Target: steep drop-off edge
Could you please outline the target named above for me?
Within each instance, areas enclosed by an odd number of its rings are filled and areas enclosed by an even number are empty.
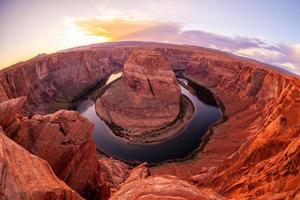
[[[6,137],[0,125],[0,181],[0,199],[7,200],[14,199],[18,200],[21,199],[25,200],[34,199],[52,199],[63,200],[67,199],[72,200],[81,200],[83,198],[69,187],[55,175],[48,163],[44,160],[31,154],[13,141]]]
[[[15,99],[11,99],[0,103],[0,125],[4,131],[0,134],[4,134],[28,151],[33,154],[43,159],[47,162],[57,177],[63,181],[69,186],[83,197],[87,199],[106,199],[109,195],[110,190],[108,184],[104,178],[100,168],[99,161],[96,154],[96,147],[94,142],[91,137],[93,129],[93,124],[81,116],[78,112],[62,110],[56,112],[52,114],[44,115],[35,115],[29,118],[21,113],[22,107],[26,100],[26,97],[20,97]],[[23,169],[25,175],[31,171],[34,166],[28,166],[24,165]],[[22,184],[30,186],[30,179],[22,179]],[[3,188],[11,187],[7,183],[3,182]],[[3,195],[10,195],[8,189]],[[15,199],[28,199],[21,196]],[[45,174],[45,179],[49,178],[49,174]],[[40,167],[37,165],[36,171]]]

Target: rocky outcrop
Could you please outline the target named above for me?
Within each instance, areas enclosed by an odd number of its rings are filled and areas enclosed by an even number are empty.
[[[139,180],[135,180],[124,183],[118,191],[114,193],[110,200],[158,200],[160,199],[169,200],[220,200],[224,198],[216,194],[212,194],[208,195],[200,190],[196,187],[186,182],[179,179],[174,176],[151,176],[147,178],[143,178]]]
[[[12,123],[14,122],[18,114],[20,114],[23,106],[26,101],[26,97],[19,97],[19,98],[8,100],[10,101],[5,101],[0,103],[0,125],[5,128],[6,127],[7,127]]]
[[[103,193],[109,193],[101,176],[99,163],[96,156],[96,148],[91,136],[93,128],[93,124],[82,117],[78,112],[61,110],[53,114],[45,115],[36,115],[29,119],[25,117],[19,119],[19,124],[20,128],[17,134],[11,137],[16,142],[32,153],[48,161],[56,175],[73,189],[85,197],[99,197],[102,195],[108,195]]]
[[[125,182],[126,183],[133,182],[131,181],[139,180],[145,178],[149,176],[149,172],[148,170],[147,163],[143,163],[138,166],[132,169],[129,174]]]
[[[106,183],[110,186],[111,190],[116,190],[119,186],[119,185],[125,181],[131,168],[129,165],[123,162],[113,158],[109,157],[98,151],[97,154],[98,160],[100,164],[100,169]]]
[[[8,137],[14,137],[15,133],[16,135],[19,129],[20,128],[18,119],[22,116],[22,109],[26,101],[26,97],[18,97],[20,98],[12,99],[0,103],[0,124]]]
[[[134,50],[129,56],[125,63],[123,73],[123,80],[126,90],[132,91],[139,96],[147,98],[153,98],[153,96],[158,99],[170,106],[174,106],[174,109],[178,112],[173,115],[178,115],[179,110],[178,105],[179,103],[180,89],[178,84],[174,73],[171,68],[169,64],[165,59],[158,51],[150,50]]]
[[[178,116],[180,108],[180,88],[175,76],[166,60],[157,51],[149,51],[135,50],[130,55],[124,66],[123,80],[116,83],[106,90],[96,102],[97,112],[99,116],[109,123],[115,124],[129,131],[138,133],[156,130],[166,126],[175,120]]]
[[[181,180],[174,176],[151,176],[146,163],[144,163],[136,167],[131,170],[125,182],[121,186],[119,190],[113,194],[110,200],[137,200],[135,199],[144,200],[160,199],[173,200],[225,200],[225,198],[220,195],[212,190],[211,189],[203,188],[201,190],[190,184],[186,182]]]
[[[0,125],[0,181],[0,199],[7,200],[13,199],[18,200],[44,199],[71,200],[82,200],[81,196],[67,186],[64,182],[57,178],[46,161],[38,157],[31,154],[13,141],[6,137]]]
[[[32,153],[47,161],[57,176],[66,183],[73,189],[85,197],[97,197],[109,195],[109,189],[105,182],[101,176],[99,162],[96,156],[96,148],[91,136],[94,125],[82,117],[78,112],[62,110],[53,114],[45,115],[36,115],[31,118],[25,117],[19,114],[26,100],[25,96],[20,98],[14,99],[0,103],[0,124],[4,129],[7,135],[17,143]]]
[[[208,173],[201,174],[196,181],[199,185],[211,185],[216,188],[223,194],[230,197],[254,199],[293,199],[300,191],[299,185],[297,184],[300,180],[300,139],[299,135],[300,129],[300,113],[298,111],[300,107],[300,93],[299,89],[300,85],[297,81],[288,78],[284,79],[277,78],[276,80],[285,82],[283,87],[274,84],[274,75],[265,74],[262,83],[262,87],[256,94],[255,104],[262,112],[259,119],[252,121],[250,133],[246,141],[236,152],[223,163],[215,169]],[[262,88],[266,86],[268,89]]]

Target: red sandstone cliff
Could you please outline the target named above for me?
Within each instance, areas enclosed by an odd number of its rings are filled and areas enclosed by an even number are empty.
[[[126,49],[110,48],[82,51],[58,53],[35,58],[31,60],[17,64],[0,72],[0,100],[5,100],[5,95],[9,98],[15,98],[21,96],[27,96],[28,100],[26,104],[26,110],[35,114],[43,114],[66,108],[71,105],[73,101],[88,89],[94,86],[113,71],[121,68],[123,64],[124,58],[127,54]]]
[[[192,60],[187,69],[186,74],[194,80],[210,87],[218,96],[225,105],[228,121],[216,127],[217,131],[223,131],[217,135],[213,135],[215,145],[221,139],[215,138],[221,135],[231,136],[233,141],[226,142],[225,146],[232,142],[243,145],[230,145],[235,146],[233,154],[223,162],[214,170],[199,177],[204,186],[212,185],[222,194],[229,197],[239,198],[262,199],[281,198],[292,199],[300,190],[298,183],[300,182],[300,148],[299,144],[300,122],[300,80],[296,78],[266,69],[261,69],[254,66],[246,66],[241,63],[234,63],[226,61],[211,60],[199,57]],[[207,150],[211,149],[218,150],[211,140],[206,147]],[[234,140],[242,136],[246,137],[244,139],[235,141]],[[225,150],[231,150],[228,146]],[[224,139],[220,143],[224,143]],[[205,176],[209,177],[205,180]]]
[[[211,89],[223,103],[228,120],[213,128],[213,135],[203,151],[196,155],[192,163],[180,164],[176,166],[178,176],[186,177],[188,173],[182,171],[188,166],[193,166],[189,174],[193,174],[192,170],[199,169],[203,167],[216,167],[201,175],[193,176],[193,180],[203,187],[212,187],[227,197],[253,199],[260,199],[283,198],[292,199],[299,191],[300,174],[299,155],[300,151],[299,144],[299,128],[300,118],[299,114],[300,98],[300,80],[268,69],[260,68],[256,66],[248,66],[243,63],[205,58],[200,55],[194,55],[187,67],[186,76],[199,83]]]
[[[25,102],[25,98],[22,97],[17,99],[13,99],[0,103],[0,124],[4,129],[7,135],[17,143],[26,149],[31,153],[44,159],[49,163],[56,175],[73,189],[79,193],[84,197],[91,198],[105,198],[109,193],[109,189],[102,177],[99,162],[96,156],[96,148],[91,136],[93,128],[93,124],[80,116],[78,112],[62,110],[52,114],[42,116],[37,114],[31,118],[23,117],[20,113],[22,106]]]
[[[20,200],[43,199],[52,199],[63,200],[67,199],[72,200],[79,200],[83,198],[70,188],[62,181],[56,177],[48,163],[44,160],[31,154],[13,141],[6,137],[1,127],[0,128],[0,181],[0,199],[7,200]]]

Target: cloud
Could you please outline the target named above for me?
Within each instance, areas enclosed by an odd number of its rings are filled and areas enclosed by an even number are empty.
[[[277,44],[273,44],[258,38],[240,37],[242,36],[231,37],[199,30],[185,30],[183,24],[178,23],[157,21],[137,20],[122,18],[117,18],[113,19],[86,19],[74,20],[74,24],[83,32],[91,36],[99,36],[107,38],[107,40],[112,41],[138,40],[143,41],[148,41],[167,42],[181,44],[187,44],[213,48],[230,52],[239,55],[248,57],[285,68],[295,73],[300,74],[300,44],[293,45]]]
[[[115,19],[109,20],[93,19],[88,20],[80,20],[74,21],[75,25],[80,29],[87,34],[95,36],[102,36],[107,38],[112,41],[129,40],[133,39],[138,40],[146,40],[151,39],[149,40],[157,39],[161,41],[166,39],[168,36],[175,35],[180,31],[180,25],[176,23],[172,23],[149,21],[134,21],[126,19]]]

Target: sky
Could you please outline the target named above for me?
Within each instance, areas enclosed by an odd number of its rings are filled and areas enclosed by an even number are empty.
[[[0,69],[30,58],[42,53],[50,53],[72,47],[89,44],[102,42],[134,40],[164,42],[195,45],[213,48],[230,52],[239,55],[255,59],[290,70],[295,73],[300,73],[300,0],[253,0],[249,1],[235,0],[133,0],[20,0],[0,0]]]

